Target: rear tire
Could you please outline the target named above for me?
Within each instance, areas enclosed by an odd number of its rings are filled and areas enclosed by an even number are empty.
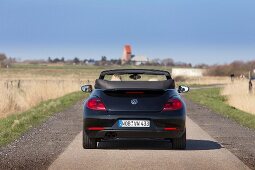
[[[184,133],[181,137],[172,139],[172,148],[178,150],[182,150],[186,149],[186,129]]]
[[[91,138],[87,135],[85,131],[83,129],[83,148],[86,149],[96,149],[97,147],[97,140],[93,138]]]

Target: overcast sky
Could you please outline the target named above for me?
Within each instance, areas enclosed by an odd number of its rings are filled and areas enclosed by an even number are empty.
[[[209,64],[230,62],[234,60],[250,60],[255,59],[255,0],[134,0],[0,0],[0,52],[4,52],[9,56],[15,57],[21,59],[46,59],[50,56],[55,57],[59,57],[72,58],[76,56],[82,59],[87,58],[92,58],[99,59],[103,54],[109,58],[117,58],[121,57],[124,44],[130,44],[135,55],[145,55],[151,58],[172,58],[176,61],[190,62],[194,64],[201,63],[207,63]]]

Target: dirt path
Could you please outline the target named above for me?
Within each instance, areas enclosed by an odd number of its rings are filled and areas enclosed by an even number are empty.
[[[199,168],[196,164],[200,165],[204,170],[209,162],[209,169],[213,169],[221,167],[226,167],[233,168],[231,164],[235,165],[241,169],[247,168],[231,153],[236,155],[251,168],[255,170],[254,159],[254,150],[255,132],[240,126],[232,121],[218,115],[205,108],[188,101],[187,100],[188,111],[188,115],[192,120],[188,120],[191,131],[188,131],[188,151],[177,151],[171,150],[171,145],[169,142],[149,141],[108,142],[103,142],[99,144],[102,149],[89,151],[81,149],[81,137],[80,133],[82,128],[82,101],[65,111],[56,114],[43,124],[30,130],[19,139],[7,146],[0,149],[0,169],[46,169],[54,162],[51,168],[57,167],[59,161],[63,160],[68,153],[73,152],[73,156],[69,157],[72,164],[75,159],[79,160],[78,164],[80,165],[85,162],[78,157],[86,158],[86,165],[94,165],[89,163],[91,161],[98,162],[94,159],[109,161],[109,159],[104,159],[104,155],[110,155],[117,160],[125,158],[132,164],[137,160],[131,157],[136,157],[140,162],[141,166],[150,157],[156,165],[150,164],[152,168],[165,163],[171,168],[173,161],[177,161],[184,157],[189,160],[182,166],[176,164],[172,167],[183,169],[187,167]],[[217,157],[222,159],[228,163],[223,165]],[[221,147],[221,144],[232,152],[232,153],[225,149]],[[117,165],[110,162],[107,166],[112,166]],[[154,159],[160,161],[157,165]],[[102,154],[96,158],[92,155],[97,155]],[[200,159],[204,160],[199,164]],[[139,160],[137,156],[142,156]],[[143,142],[147,143],[146,147]],[[122,163],[126,163],[124,159]],[[141,168],[140,165],[136,167]],[[214,160],[217,164],[213,163]]]

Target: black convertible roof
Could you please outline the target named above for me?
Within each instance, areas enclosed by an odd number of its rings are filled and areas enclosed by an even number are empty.
[[[99,79],[96,79],[95,84],[95,89],[109,90],[113,89],[118,90],[129,89],[138,90],[136,89],[153,90],[159,90],[174,89],[175,87],[175,83],[173,79],[171,77],[170,73],[166,71],[157,70],[149,69],[117,69],[115,70],[110,70],[102,71],[99,77]],[[161,81],[112,81],[104,80],[105,75],[113,75],[115,74],[140,74],[159,75],[165,75],[167,80]]]
[[[142,74],[159,75],[165,75],[167,79],[172,79],[170,73],[167,71],[158,70],[150,69],[117,69],[113,70],[106,70],[101,72],[99,78],[100,79],[104,79],[105,74],[106,75],[123,74]]]

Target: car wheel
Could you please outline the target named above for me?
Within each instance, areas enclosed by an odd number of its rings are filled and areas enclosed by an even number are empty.
[[[83,148],[86,149],[96,149],[97,147],[97,140],[93,138],[91,138],[87,135],[85,131],[83,129]]]
[[[182,150],[186,149],[186,129],[184,133],[181,137],[172,139],[172,148],[175,149]]]

